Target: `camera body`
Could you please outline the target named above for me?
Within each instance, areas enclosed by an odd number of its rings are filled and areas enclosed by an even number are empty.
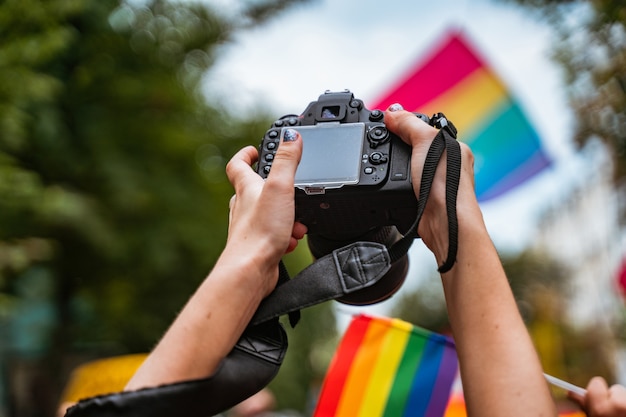
[[[367,109],[362,101],[347,90],[343,92],[327,92],[321,95],[317,101],[311,102],[300,116],[286,115],[275,121],[263,137],[259,150],[258,174],[265,178],[270,172],[273,159],[285,129],[293,128],[301,134],[304,148],[302,158],[296,174],[296,219],[307,226],[309,237],[316,235],[338,241],[353,241],[377,228],[394,226],[402,233],[406,232],[416,218],[417,202],[412,186],[410,171],[411,148],[398,137],[386,129],[383,111]]]

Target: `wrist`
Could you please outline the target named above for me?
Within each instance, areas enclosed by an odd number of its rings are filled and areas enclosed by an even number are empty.
[[[424,243],[431,251],[435,257],[437,265],[442,265],[447,259],[450,246],[449,225],[449,220],[446,213],[445,204],[440,204],[425,212],[423,219],[419,227],[418,232]],[[457,203],[457,219],[458,235],[457,246],[460,250],[463,245],[472,245],[473,240],[479,236],[488,234],[481,211],[476,201],[466,204],[462,204],[459,200]],[[457,262],[460,255],[457,251]]]
[[[278,264],[280,260],[269,255],[263,244],[260,243],[251,248],[240,245],[227,245],[218,260],[213,271],[222,270],[234,280],[238,281],[237,286],[243,286],[248,290],[259,295],[261,299],[271,293],[276,285],[278,276]]]

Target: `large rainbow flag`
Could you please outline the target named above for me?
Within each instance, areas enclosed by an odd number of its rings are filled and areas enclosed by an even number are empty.
[[[453,31],[446,35],[440,45],[414,67],[379,99],[367,107],[374,109],[385,109],[393,103],[401,103],[405,109],[430,115],[442,111],[455,125],[459,131],[459,138],[470,146],[475,156],[475,182],[478,199],[484,201],[498,196],[522,183],[550,165],[550,159],[542,148],[540,138],[515,99],[511,95],[504,84],[479,56],[459,31]]]
[[[414,326],[402,320],[359,315],[354,317],[345,333],[332,361],[323,384],[314,417],[400,417],[404,416],[421,417],[443,417],[458,367],[456,351],[452,339]]]

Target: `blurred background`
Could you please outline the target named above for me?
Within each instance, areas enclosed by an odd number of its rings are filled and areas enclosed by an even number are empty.
[[[595,374],[614,382],[626,383],[626,361],[623,294],[626,287],[624,236],[624,179],[626,175],[626,5],[621,1],[497,0],[441,0],[435,5],[419,1],[244,0],[167,1],[67,0],[5,0],[0,3],[0,417],[53,416],[73,368],[94,359],[149,351],[216,260],[225,240],[231,188],[224,174],[225,163],[242,145],[256,145],[273,120],[287,113],[299,113],[323,92],[350,89],[369,106],[379,101],[411,72],[428,60],[429,52],[451,32],[460,33],[502,83],[536,133],[551,164],[505,192],[482,203],[488,227],[499,250],[521,310],[548,373],[582,386]],[[435,263],[418,240],[412,249],[409,278],[400,292],[384,304],[356,309],[330,302],[304,311],[301,325],[289,331],[290,345],[285,364],[272,386],[277,408],[307,415],[336,344],[352,314],[363,310],[400,317],[437,332],[447,332],[445,306]],[[305,244],[286,259],[293,274],[312,262]],[[445,81],[424,78],[425,87]]]

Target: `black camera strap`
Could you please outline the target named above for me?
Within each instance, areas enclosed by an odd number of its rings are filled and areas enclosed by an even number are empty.
[[[425,208],[437,168],[443,152],[447,150],[446,207],[449,223],[449,246],[447,259],[439,267],[439,272],[444,273],[451,269],[456,259],[458,230],[456,211],[456,199],[460,177],[461,161],[460,147],[456,140],[456,128],[439,112],[430,119],[430,124],[440,129],[427,153],[421,180],[416,220],[404,237],[389,247],[376,242],[355,242],[320,258],[291,279],[281,260],[279,271],[279,279],[277,287],[260,305],[251,322],[233,349],[211,377],[133,391],[100,396],[83,400],[68,410],[66,416],[131,417],[168,417],[174,415],[184,415],[188,417],[204,417],[221,413],[264,388],[276,375],[281,365],[287,349],[288,343],[285,331],[279,321],[279,316],[288,315],[291,326],[295,328],[300,316],[300,309],[338,298],[373,285],[380,280],[396,261],[406,255],[414,239],[418,237],[417,229]]]
[[[455,264],[458,245],[458,225],[456,209],[456,202],[460,178],[461,164],[461,153],[460,146],[457,140],[457,131],[453,124],[448,120],[443,113],[437,113],[430,119],[429,124],[439,129],[439,131],[428,150],[423,168],[420,185],[420,190],[417,202],[417,214],[416,219],[403,238],[394,244],[389,250],[393,263],[407,253],[414,238],[418,237],[418,227],[426,206],[439,162],[445,150],[447,151],[446,162],[446,208],[448,220],[448,237],[449,245],[447,257],[443,264],[439,266],[438,272],[443,273],[448,272]]]

